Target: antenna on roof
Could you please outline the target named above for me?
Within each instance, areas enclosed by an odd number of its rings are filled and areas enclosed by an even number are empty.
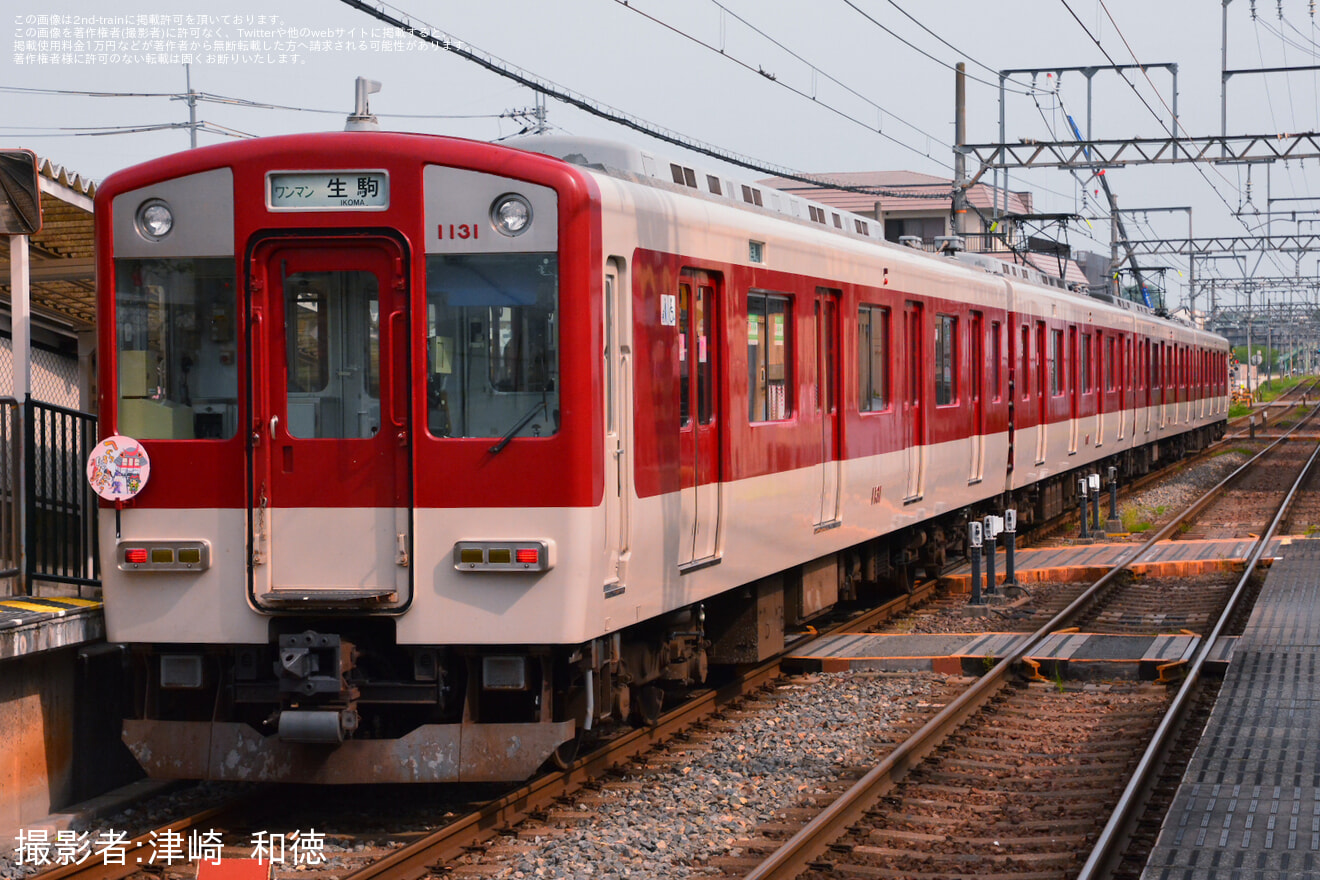
[[[370,113],[368,101],[368,95],[380,92],[382,87],[380,82],[372,80],[360,76],[355,79],[355,109],[352,115],[348,116],[345,125],[345,131],[379,131],[380,127],[377,118]]]

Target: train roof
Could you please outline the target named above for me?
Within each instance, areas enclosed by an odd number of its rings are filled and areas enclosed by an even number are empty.
[[[854,238],[866,238],[883,245],[896,246],[883,237],[883,226],[873,217],[858,214],[757,183],[719,174],[625,143],[603,139],[556,135],[526,135],[501,142],[507,146],[547,155],[613,176],[631,179],[735,204],[745,209],[767,211],[824,227],[828,231]],[[1075,290],[1059,278],[1045,274],[1035,268],[963,250],[959,239],[952,237],[943,240],[942,257],[923,251],[916,242],[900,240],[902,244],[933,259],[949,258],[966,267],[1097,300],[1144,317],[1194,327],[1189,321],[1157,313],[1150,307],[1109,294]]]

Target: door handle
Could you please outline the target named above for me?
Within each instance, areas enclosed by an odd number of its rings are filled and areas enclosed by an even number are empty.
[[[278,415],[272,415],[269,424],[269,435],[272,440],[274,440],[279,421]]]

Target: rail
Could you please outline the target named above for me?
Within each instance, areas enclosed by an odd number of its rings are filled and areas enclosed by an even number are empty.
[[[1269,527],[1257,538],[1242,575],[1211,633],[1202,642],[1188,669],[1184,680],[1102,832],[1076,880],[1093,880],[1110,875],[1121,858],[1175,738],[1176,733],[1193,701],[1194,692],[1201,678],[1205,664],[1243,595],[1261,557],[1286,515],[1296,495],[1320,458],[1320,443],[1314,450],[1278,509]]]
[[[1267,453],[1290,439],[1287,433],[1234,471],[1141,545],[1028,638],[902,744],[746,876],[744,880],[786,880],[797,877],[822,852],[913,767],[1004,686],[1014,665],[1041,645],[1048,636],[1067,625],[1104,596],[1108,588],[1129,564],[1180,527],[1184,520],[1196,515]],[[1249,574],[1265,545],[1260,541],[1247,570]],[[1230,606],[1236,603],[1241,586],[1230,599]]]

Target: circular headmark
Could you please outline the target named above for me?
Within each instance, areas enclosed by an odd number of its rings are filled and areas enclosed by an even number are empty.
[[[150,472],[150,462],[148,454],[139,441],[127,436],[115,435],[102,440],[90,453],[87,465],[87,474],[90,485],[99,496],[110,501],[124,501],[133,498],[146,486]]]

